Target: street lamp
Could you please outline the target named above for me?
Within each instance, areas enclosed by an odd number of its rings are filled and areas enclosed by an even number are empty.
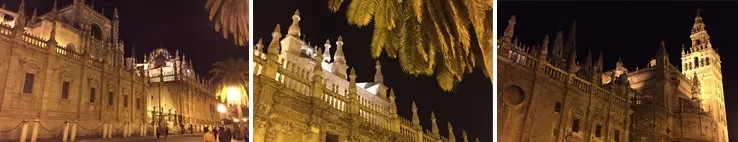
[[[226,112],[227,111],[226,107],[222,104],[219,104],[217,107],[217,111],[222,114]]]

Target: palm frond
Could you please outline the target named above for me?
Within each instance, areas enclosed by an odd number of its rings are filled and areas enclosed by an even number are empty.
[[[248,41],[248,21],[249,17],[248,0],[206,0],[205,8],[209,13],[208,17],[214,24],[214,28],[216,32],[221,32],[223,37],[223,38],[227,39],[229,35],[232,35],[234,39],[234,43],[240,46],[244,46]]]
[[[330,11],[334,13],[338,11],[341,6],[343,2],[343,0],[328,0],[328,6]]]

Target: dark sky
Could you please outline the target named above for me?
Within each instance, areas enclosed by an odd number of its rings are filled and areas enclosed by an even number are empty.
[[[383,67],[384,81],[390,88],[394,88],[398,105],[398,113],[402,116],[411,120],[411,101],[415,101],[419,107],[418,111],[421,122],[425,129],[431,129],[430,111],[435,111],[441,135],[447,136],[446,122],[451,121],[457,138],[461,139],[461,130],[466,129],[471,141],[477,136],[482,141],[492,141],[492,90],[489,79],[484,77],[481,68],[476,68],[472,74],[466,76],[455,92],[448,93],[441,91],[434,77],[416,77],[403,73],[399,67],[399,62],[383,55],[380,59]],[[311,1],[297,0],[259,0],[254,2],[254,42],[263,37],[266,48],[271,38],[271,34],[276,24],[281,24],[282,34],[286,34],[288,28],[291,23],[291,17],[295,10],[299,8],[302,20],[300,22],[303,36],[314,45],[322,46],[329,37],[334,47],[331,52],[335,52],[335,41],[339,35],[343,35],[345,56],[349,66],[356,67],[357,78],[358,82],[366,82],[373,81],[375,60],[371,58],[369,48],[373,27],[358,28],[347,23],[345,16],[346,4],[340,11],[335,14],[329,12],[326,0]]]
[[[658,44],[662,38],[666,43],[666,48],[670,56],[670,62],[681,69],[681,45],[690,46],[691,42],[689,36],[698,7],[703,9],[702,16],[713,47],[717,49],[721,56],[724,89],[727,117],[730,139],[738,139],[738,113],[738,101],[738,97],[731,95],[738,93],[738,74],[732,74],[738,71],[735,65],[738,58],[735,48],[738,44],[735,40],[738,32],[738,18],[733,14],[738,13],[738,2],[595,2],[500,2],[498,6],[499,17],[498,15],[499,26],[498,35],[502,35],[508,24],[507,20],[515,13],[517,20],[515,35],[521,42],[538,44],[542,43],[543,36],[549,34],[552,43],[558,30],[563,30],[566,37],[575,17],[577,24],[577,43],[579,60],[583,61],[586,56],[587,48],[591,48],[595,55],[604,49],[605,63],[604,67],[607,71],[613,68],[618,57],[622,57],[625,66],[632,70],[636,67],[644,68],[651,58],[655,56]]]
[[[135,43],[137,60],[142,63],[144,54],[148,54],[154,49],[162,45],[172,53],[177,49],[186,54],[187,58],[191,58],[197,73],[203,77],[210,77],[208,72],[212,66],[212,63],[226,57],[242,57],[248,61],[248,48],[236,46],[231,39],[223,39],[221,34],[214,31],[214,24],[210,22],[207,16],[208,12],[204,10],[205,0],[94,0],[94,8],[99,12],[103,12],[108,18],[112,20],[114,6],[118,8],[120,19],[120,39],[125,41],[125,51],[126,57],[130,56],[131,50]],[[54,0],[26,0],[26,11],[29,16],[33,12],[33,7],[38,7],[39,15],[50,11]],[[1,0],[0,4],[6,4],[7,9],[17,10],[20,0]],[[72,0],[58,0],[59,8],[72,4]],[[85,0],[88,6],[92,6],[93,0]]]

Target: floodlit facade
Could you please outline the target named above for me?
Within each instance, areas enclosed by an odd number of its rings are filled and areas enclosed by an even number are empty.
[[[365,141],[370,142],[399,141],[432,141],[436,142],[457,141],[454,133],[448,133],[449,137],[440,136],[438,128],[434,114],[424,114],[431,115],[431,129],[421,127],[415,103],[412,108],[413,116],[411,120],[398,116],[394,93],[389,87],[385,86],[379,62],[375,65],[377,70],[373,82],[356,82],[356,75],[353,70],[349,71],[343,51],[344,40],[339,36],[333,45],[328,39],[321,50],[316,47],[311,47],[307,41],[299,39],[301,33],[299,23],[301,18],[297,10],[292,17],[292,22],[284,38],[279,25],[277,25],[268,44],[268,52],[263,52],[264,45],[261,40],[255,45],[254,60],[254,93],[255,98],[254,103],[254,141],[258,142],[305,141],[327,141],[331,142],[346,141]],[[336,53],[331,56],[329,51],[335,44]],[[463,132],[459,139],[467,140],[465,132]],[[448,129],[452,130],[451,123],[447,123]]]
[[[73,4],[57,9],[56,2],[52,12],[40,15],[35,10],[31,16],[26,14],[28,10],[23,1],[17,12],[0,8],[0,21],[0,123],[0,140],[41,138],[56,139],[79,137],[90,136],[113,137],[139,135],[139,133],[153,134],[152,128],[159,118],[176,132],[184,128],[194,127],[196,131],[203,126],[217,124],[220,118],[214,107],[218,102],[213,95],[212,87],[196,76],[189,62],[185,63],[184,58],[169,56],[166,50],[158,49],[149,55],[145,63],[137,63],[135,58],[124,58],[124,43],[119,37],[119,20],[117,8],[111,20],[79,0],[74,0]],[[156,72],[163,70],[164,74]]]
[[[655,56],[645,68],[632,70],[626,68],[619,59],[613,70],[603,70],[603,57],[601,52],[596,62],[590,52],[581,65],[577,60],[575,37],[576,27],[575,23],[565,43],[562,31],[555,36],[553,44],[546,35],[542,43],[527,45],[514,40],[515,15],[508,21],[509,25],[502,36],[498,38],[498,84],[499,90],[498,133],[500,141],[630,141],[640,142],[667,141],[690,141],[728,142],[728,137],[724,103],[722,77],[720,56],[712,46],[701,16],[697,15],[690,37],[693,41],[690,47],[682,52],[681,69],[671,65],[664,41],[659,45]]]

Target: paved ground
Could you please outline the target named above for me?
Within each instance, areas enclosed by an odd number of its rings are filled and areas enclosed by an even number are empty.
[[[162,137],[158,138],[158,139],[154,136],[127,138],[116,138],[108,140],[89,140],[86,142],[202,142],[202,134],[189,134],[185,135],[171,135],[166,138]],[[232,140],[232,142],[243,142],[236,140]]]

